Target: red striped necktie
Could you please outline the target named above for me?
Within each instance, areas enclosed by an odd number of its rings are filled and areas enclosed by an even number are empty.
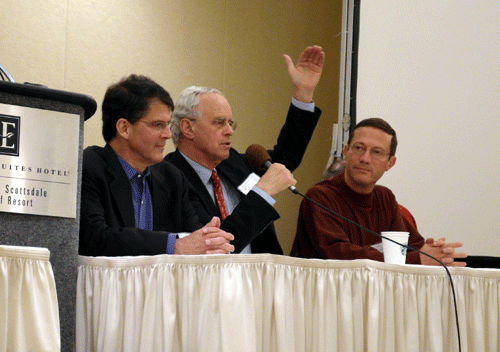
[[[215,170],[212,170],[211,180],[213,184],[214,191],[215,197],[221,216],[221,220],[224,220],[228,216],[225,204],[222,187],[220,180]]]

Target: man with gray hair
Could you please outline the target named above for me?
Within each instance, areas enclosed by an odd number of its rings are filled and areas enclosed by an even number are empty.
[[[182,92],[177,100],[172,118],[172,138],[177,148],[175,152],[169,154],[164,158],[179,168],[189,181],[189,197],[202,222],[218,215],[222,220],[220,229],[233,234],[235,238],[232,242],[235,248],[235,253],[264,253],[283,254],[272,222],[280,217],[273,207],[275,201],[271,196],[297,183],[291,173],[299,166],[321,113],[312,100],[314,90],[320,78],[324,61],[324,52],[320,46],[312,46],[305,49],[295,66],[288,55],[283,55],[295,89],[287,118],[278,138],[276,146],[269,152],[273,162],[272,166],[264,173],[251,165],[244,155],[231,148],[231,138],[237,125],[233,119],[230,105],[221,92],[215,89],[203,87],[189,87]],[[253,174],[261,175],[260,179]]]
[[[174,106],[169,93],[149,77],[133,74],[108,87],[102,105],[102,134],[106,143],[105,147],[91,146],[85,149],[83,153],[79,254],[87,256],[125,256],[171,254],[219,254],[231,252],[234,248],[230,243],[234,236],[219,229],[220,219],[214,218],[203,226],[190,203],[185,178],[177,168],[167,163],[162,163],[164,146],[171,135],[169,127]],[[159,164],[159,169],[153,169],[152,165]]]

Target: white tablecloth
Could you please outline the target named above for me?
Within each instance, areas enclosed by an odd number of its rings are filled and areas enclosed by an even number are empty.
[[[60,351],[60,330],[57,295],[53,273],[49,260],[50,254],[49,250],[29,247],[0,246],[0,351],[34,351],[38,352],[49,351]]]
[[[457,334],[453,301],[449,281],[444,268],[407,265],[395,265],[367,260],[343,261],[302,259],[264,254],[246,255],[122,257],[118,258],[102,258],[80,257],[77,296],[77,351],[294,351],[298,352],[329,351],[416,351],[458,351]],[[500,351],[500,271],[450,267],[457,295],[462,351]]]

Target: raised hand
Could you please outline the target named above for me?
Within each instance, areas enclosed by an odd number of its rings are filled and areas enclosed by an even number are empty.
[[[320,46],[308,46],[301,55],[296,65],[294,65],[292,59],[286,54],[283,55],[290,77],[295,88],[294,97],[296,99],[303,102],[308,103],[312,101],[313,94],[321,76],[323,66],[324,62],[325,54]]]

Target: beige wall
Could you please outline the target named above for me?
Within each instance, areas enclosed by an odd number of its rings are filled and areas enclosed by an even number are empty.
[[[419,230],[424,237],[445,237],[448,242],[458,241],[464,244],[462,251],[471,255],[500,256],[500,184],[499,180],[500,160],[500,66],[500,28],[498,21],[500,14],[500,2],[495,0],[469,2],[448,0],[436,1],[363,0],[360,11],[359,64],[357,94],[357,120],[373,116],[384,117],[398,133],[397,164],[378,182],[391,188],[400,203],[408,208],[416,218]]]
[[[87,94],[95,98],[98,103],[98,111],[85,125],[85,146],[96,144],[102,145],[100,103],[108,85],[131,73],[138,73],[148,75],[166,88],[175,99],[182,89],[192,84],[216,87],[225,92],[239,126],[233,140],[235,148],[242,152],[254,142],[271,148],[283,123],[292,92],[292,88],[281,55],[287,52],[295,61],[306,46],[314,44],[323,46],[326,53],[326,62],[323,76],[315,95],[315,102],[324,112],[301,166],[294,173],[302,193],[319,180],[330,151],[332,125],[337,119],[340,40],[342,0],[285,1],[243,0],[226,1],[208,0],[189,1],[159,0],[138,1],[96,0],[24,0],[21,6],[18,0],[3,0],[0,15],[0,62],[19,83],[27,82],[43,84],[51,88]],[[287,192],[278,195],[276,207],[283,217],[276,224],[285,253],[289,252],[294,235],[300,197]]]

